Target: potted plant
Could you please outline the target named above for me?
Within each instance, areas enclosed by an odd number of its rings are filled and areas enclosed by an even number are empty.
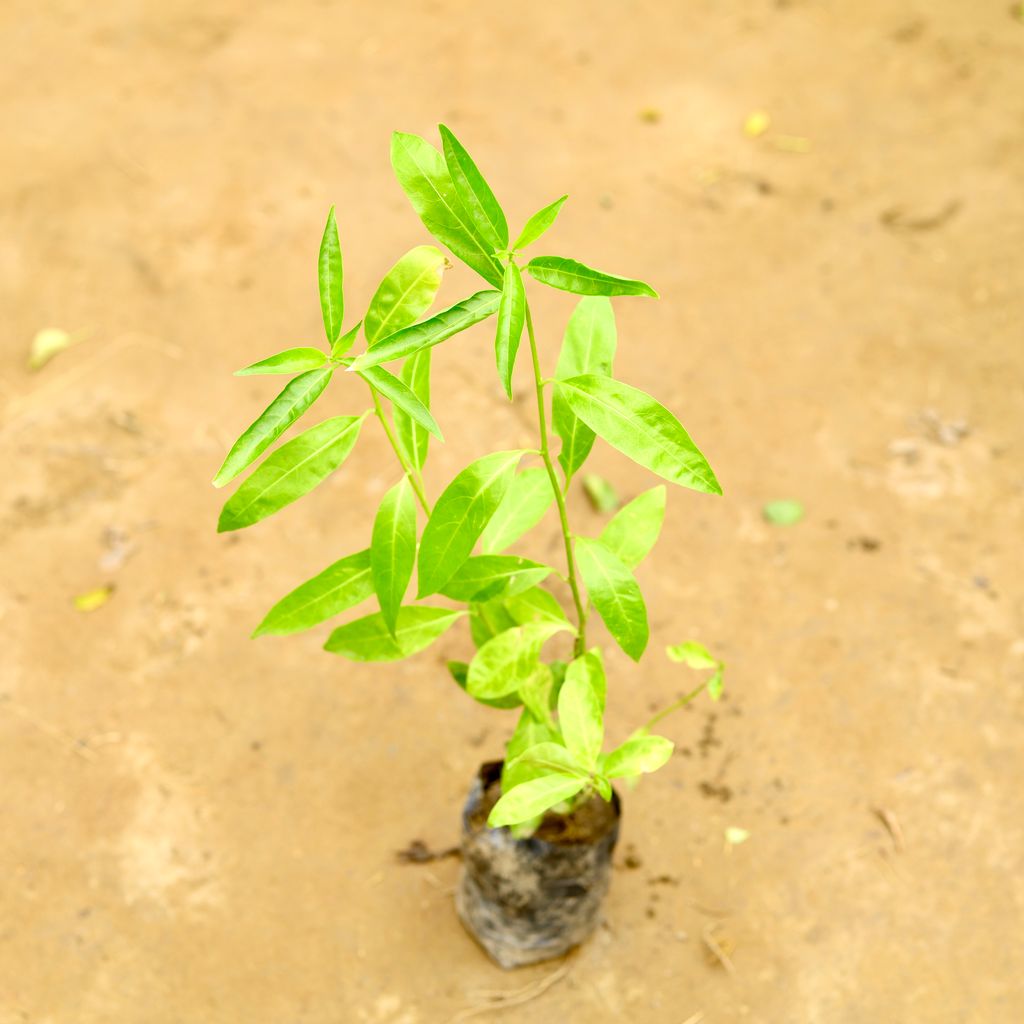
[[[477,651],[468,662],[449,662],[450,674],[472,699],[509,713],[513,723],[503,759],[481,766],[463,815],[463,872],[456,903],[463,922],[497,962],[506,968],[558,955],[584,939],[598,921],[622,809],[612,783],[658,770],[672,754],[674,744],[651,730],[667,714],[705,689],[717,700],[724,666],[695,641],[669,648],[669,657],[712,672],[703,684],[660,713],[614,750],[603,750],[606,682],[601,650],[587,639],[594,612],[626,655],[638,661],[648,644],[647,612],[633,571],[654,545],[663,521],[667,488],[657,485],[620,509],[597,537],[578,536],[571,528],[566,495],[598,437],[668,482],[711,494],[722,493],[713,471],[676,418],[656,400],[611,375],[617,337],[611,297],[657,295],[649,285],[557,256],[522,256],[555,222],[566,196],[536,212],[511,242],[505,215],[476,165],[451,131],[441,125],[442,151],[415,135],[394,133],[391,152],[395,176],[429,233],[485,281],[486,288],[429,317],[447,259],[433,245],[419,245],[401,257],[382,280],[360,321],[344,317],[343,264],[333,207],[318,251],[318,281],[327,346],[291,348],[239,370],[239,374],[288,374],[291,380],[234,444],[213,481],[218,488],[237,478],[301,417],[333,381],[364,395],[366,410],[318,422],[271,452],[226,502],[219,517],[219,532],[251,527],[312,490],[346,460],[370,416],[377,420],[395,454],[395,481],[375,512],[369,545],[338,560],[274,604],[253,635],[288,634],[314,627],[372,598],[378,608],[336,627],[326,640],[325,649],[358,662],[384,662],[414,656],[463,619]],[[538,430],[535,449],[491,452],[472,461],[432,499],[423,477],[431,436],[442,439],[429,389],[433,348],[492,317],[497,377],[511,400],[513,368],[524,336],[532,371]],[[581,296],[568,321],[553,377],[544,374],[522,272],[534,282]],[[555,505],[565,558],[558,568],[509,553],[511,547]]]

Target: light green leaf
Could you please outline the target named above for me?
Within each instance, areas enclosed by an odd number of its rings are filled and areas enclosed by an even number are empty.
[[[724,688],[724,666],[720,664],[708,682],[707,687],[709,696],[714,702],[721,698]]]
[[[595,473],[584,474],[582,482],[584,491],[593,508],[600,513],[607,514],[615,511],[621,504],[620,496],[612,483],[605,478]]]
[[[521,754],[527,749],[539,743],[555,740],[558,731],[551,725],[537,720],[529,710],[524,708],[513,734],[506,746],[505,764],[506,768]],[[503,771],[502,785],[504,789],[512,788],[506,786]]]
[[[344,311],[342,258],[335,216],[335,208],[331,206],[320,246],[318,265],[318,279],[321,309],[328,342],[332,344],[337,340],[341,332]]]
[[[512,374],[525,322],[526,308],[526,296],[519,268],[515,264],[510,262],[505,269],[502,292],[497,317],[495,348],[498,373],[508,397],[512,397]]]
[[[383,619],[390,632],[394,632],[398,612],[410,581],[415,563],[416,549],[416,510],[415,499],[408,478],[404,477],[386,493],[378,509],[373,525],[370,552],[371,571],[374,589],[377,594]]]
[[[517,474],[513,479],[500,505],[481,536],[482,549],[486,555],[501,552],[539,523],[554,500],[554,494],[547,470],[540,467],[531,467]]]
[[[307,430],[272,453],[243,483],[222,509],[218,523],[218,532],[233,531],[259,522],[309,492],[339,467],[354,447],[364,417],[341,416],[327,420]]]
[[[394,425],[399,444],[403,452],[417,470],[422,470],[427,458],[429,445],[429,432],[414,419],[398,406],[393,406]],[[429,349],[424,349],[409,357],[403,364],[400,374],[401,381],[407,386],[423,407],[429,410],[430,400],[430,383],[431,355]]]
[[[451,675],[462,690],[466,692],[469,665],[465,662],[457,661],[448,661],[447,666]],[[494,700],[475,698],[483,705],[500,709],[510,709],[523,704],[516,692]]]
[[[649,633],[646,609],[640,589],[628,567],[614,554],[599,541],[579,537],[575,543],[576,561],[590,598],[612,636],[627,655],[638,662],[647,644]]]
[[[554,676],[550,666],[539,662],[533,670],[520,684],[518,691],[518,695],[525,707],[529,709],[538,721],[553,723],[551,712],[551,694],[554,684]]]
[[[465,148],[445,125],[441,124],[439,129],[442,139],[444,157],[449,173],[464,207],[469,213],[478,232],[493,249],[502,249],[508,245],[509,235],[505,216],[493,193]]]
[[[508,765],[502,775],[502,791],[509,791],[534,779],[556,772],[584,779],[588,778],[588,772],[582,769],[567,748],[558,742],[544,741],[530,746]]]
[[[404,328],[378,342],[354,360],[350,369],[356,371],[402,358],[436,345],[486,319],[497,311],[500,300],[500,292],[493,290],[483,290],[438,313],[429,319]]]
[[[587,676],[581,672],[568,671],[558,697],[558,723],[566,746],[576,764],[588,772],[594,770],[603,743],[604,731],[602,703],[596,690]]]
[[[400,660],[423,650],[445,633],[464,612],[443,608],[423,606],[405,606],[399,610],[394,636],[389,630],[381,614],[377,613],[351,622],[333,631],[325,644],[325,650],[336,653],[355,661],[372,662]]]
[[[517,626],[497,634],[479,649],[471,662],[467,682],[467,691],[472,697],[493,699],[519,690],[520,686],[536,668],[541,649],[546,642],[557,633],[571,630],[567,623],[549,622],[536,622],[521,626]]]
[[[419,598],[425,597],[440,590],[469,556],[480,535],[503,498],[523,453],[519,450],[494,453],[477,460],[457,475],[437,500],[422,536],[418,560]]]
[[[334,370],[330,366],[301,374],[290,381],[272,402],[236,441],[213,480],[214,487],[222,487],[236,477],[253,462],[297,419],[307,410],[326,387]]]
[[[486,601],[494,597],[515,595],[534,586],[553,572],[550,567],[521,557],[508,555],[484,555],[469,557],[440,590],[443,595],[458,601]]]
[[[664,485],[659,485],[638,496],[621,509],[609,522],[602,532],[599,539],[631,569],[639,565],[657,541],[664,518],[667,493]]]
[[[721,487],[706,460],[679,422],[665,407],[643,392],[608,377],[588,374],[560,382],[556,385],[578,417],[607,442],[634,461],[670,482],[708,493],[721,494]]]
[[[338,561],[288,594],[273,606],[253,633],[253,637],[264,635],[287,635],[311,628],[361,602],[374,592],[370,569],[370,551],[366,549]]]
[[[750,838],[750,831],[741,827],[735,826],[730,826],[725,829],[725,840],[728,845],[739,845]]]
[[[578,294],[606,296],[641,295],[657,298],[658,294],[652,287],[641,281],[609,275],[591,268],[573,259],[554,256],[534,257],[525,268],[536,280],[552,287]]]
[[[592,688],[603,714],[605,705],[607,684],[603,661],[600,648],[594,647],[583,655],[570,662],[565,671],[565,680],[574,679]]]
[[[559,381],[585,374],[611,375],[617,342],[617,331],[612,303],[607,297],[591,297],[580,299],[566,327],[555,375]],[[595,438],[595,433],[574,414],[559,389],[555,388],[552,398],[552,425],[555,433],[563,440],[559,460],[567,480],[581,467],[589,454]]]
[[[519,785],[503,795],[491,810],[487,824],[494,828],[516,824],[532,819],[577,794],[586,784],[586,779],[561,773],[553,773]]]
[[[804,508],[801,502],[783,499],[767,502],[762,509],[762,513],[766,521],[774,525],[787,526],[797,524],[804,516]]]
[[[358,372],[375,390],[392,402],[396,409],[401,409],[409,418],[442,441],[443,437],[439,427],[429,410],[406,383],[380,366],[373,366]]]
[[[331,348],[331,358],[335,360],[341,359],[351,348],[357,336],[362,325],[362,321],[358,321],[355,325],[342,335],[334,342]]]
[[[433,303],[442,280],[445,258],[438,248],[428,245],[421,245],[412,249],[400,258],[384,277],[371,300],[365,319],[365,333],[367,344],[371,346],[415,322]]]
[[[687,641],[680,644],[667,647],[665,652],[671,661],[686,664],[689,668],[698,669],[715,668],[720,664],[704,645],[696,641]]]
[[[540,587],[534,587],[522,593],[504,599],[505,609],[517,624],[523,624],[534,622],[548,622],[568,624],[568,619],[555,597],[548,591]]]
[[[73,343],[74,339],[70,333],[60,328],[43,328],[36,333],[31,342],[28,360],[28,369],[35,371],[41,369],[60,352],[67,348]]]
[[[319,368],[327,362],[327,355],[321,350],[310,347],[295,347],[278,353],[235,372],[234,376],[243,376],[263,374],[290,374]]]
[[[592,779],[594,786],[601,797],[607,802],[611,802],[613,795],[613,789],[610,781],[606,776],[599,774],[595,774]]]
[[[557,200],[541,209],[530,217],[519,236],[513,244],[512,249],[517,251],[527,247],[539,238],[552,226],[568,196],[564,195]]]
[[[674,743],[664,737],[648,735],[630,739],[601,759],[600,770],[609,778],[635,777],[641,774],[657,771],[671,758],[674,748]]]
[[[488,601],[471,603],[469,608],[470,616],[470,631],[473,642],[478,649],[495,636],[504,631],[512,628],[518,624],[508,611],[502,599],[497,598]]]
[[[493,255],[493,248],[480,235],[459,196],[443,158],[434,147],[416,135],[395,132],[392,137],[391,159],[396,178],[428,231],[466,264],[495,286],[500,286],[503,270]]]

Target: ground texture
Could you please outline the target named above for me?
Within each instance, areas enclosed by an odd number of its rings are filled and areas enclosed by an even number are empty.
[[[998,1024],[1024,1019],[1019,970],[1024,910],[1022,475],[1024,25],[1005,2],[574,2],[488,6],[459,3],[12,3],[4,4],[0,176],[0,565],[0,1023],[423,1024],[475,1018],[508,1022],[878,1022]],[[677,409],[725,484],[723,500],[674,490],[662,543],[640,573],[652,615],[652,651],[641,668],[610,654],[614,739],[691,683],[660,649],[696,636],[728,659],[728,701],[700,706],[670,722],[680,753],[660,776],[629,794],[605,928],[566,964],[500,974],[463,933],[451,909],[456,860],[403,866],[394,854],[415,839],[443,848],[457,839],[459,806],[478,762],[500,753],[510,722],[459,694],[442,663],[469,650],[459,629],[410,664],[358,667],[319,652],[324,634],[251,642],[246,636],[273,600],[332,560],[366,544],[372,507],[395,477],[383,437],[368,428],[354,458],[310,500],[239,536],[214,534],[220,496],[208,484],[226,448],[274,386],[230,371],[282,347],[318,339],[314,255],[327,206],[338,203],[350,303],[360,305],[398,253],[427,239],[389,174],[388,133],[396,127],[425,134],[447,121],[474,152],[516,222],[563,192],[572,193],[549,248],[656,284],[662,300],[619,302],[620,374]],[[453,342],[435,362],[447,444],[436,449],[428,480],[433,493],[473,456],[529,441],[534,414],[524,385],[513,406],[501,400],[487,332]],[[24,365],[31,336],[51,324],[79,333],[80,342],[34,375]],[[572,300],[538,288],[534,301],[549,367]],[[648,484],[644,474],[599,445],[592,464],[630,497]],[[774,497],[803,500],[807,518],[789,529],[767,525],[760,506]],[[335,413],[363,410],[356,383],[326,397]],[[72,598],[109,583],[111,600],[88,614]],[[558,557],[554,522],[532,537],[536,554]],[[451,272],[442,295],[454,301],[474,285],[468,272]],[[574,495],[580,532],[596,531],[601,518]],[[723,850],[727,826],[750,830],[744,845]],[[755,138],[742,125],[760,109],[772,120]]]

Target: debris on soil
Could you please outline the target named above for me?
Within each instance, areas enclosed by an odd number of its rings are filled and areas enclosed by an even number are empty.
[[[902,830],[896,815],[889,809],[874,805],[870,810],[886,829],[892,841],[894,851],[898,853],[904,850],[904,840]]]
[[[909,214],[904,207],[898,205],[887,209],[880,216],[880,224],[893,231],[924,232],[936,230],[942,227],[958,213],[962,205],[961,199],[952,199],[939,209],[931,214]]]
[[[782,134],[772,137],[771,141],[775,148],[783,152],[802,155],[811,152],[812,148],[812,143],[810,139],[806,137],[793,135]]]
[[[731,787],[722,783],[714,781],[705,780],[700,782],[699,786],[699,790],[702,796],[709,799],[716,799],[723,803],[727,803],[732,799],[733,793]]]
[[[674,887],[679,885],[680,881],[677,877],[667,874],[662,874],[648,878],[648,885],[653,886],[658,886],[665,885]]]
[[[409,864],[424,864],[451,857],[459,857],[461,848],[455,846],[439,850],[432,850],[422,839],[413,839],[405,849],[396,852],[396,857],[400,863]]]
[[[787,499],[768,501],[762,508],[762,513],[765,520],[773,525],[786,526],[795,524],[801,521],[805,514],[803,505],[799,501]]]
[[[485,990],[473,994],[480,1002],[461,1011],[451,1018],[449,1024],[453,1024],[496,1011],[522,1005],[537,998],[567,976],[572,966],[572,953],[563,965],[544,977],[519,989],[505,991],[495,990]]]
[[[761,136],[769,128],[771,121],[769,114],[761,110],[757,110],[749,114],[744,121],[743,126],[743,131],[746,136],[750,138],[755,138]]]
[[[632,844],[628,843],[623,861],[623,866],[629,870],[636,870],[643,867],[643,862],[636,849]]]
[[[920,419],[928,439],[946,447],[953,447],[959,444],[962,439],[970,433],[970,427],[966,420],[962,419],[943,421],[937,412],[933,409],[923,409],[920,415]]]
[[[642,123],[649,124],[657,124],[661,122],[662,118],[662,113],[659,109],[651,107],[643,109],[639,113],[639,118]]]
[[[851,538],[847,541],[847,548],[854,550],[861,550],[865,552],[874,552],[880,549],[881,545],[881,541],[877,538],[865,535]]]
[[[745,842],[750,838],[750,834],[749,830],[736,826],[730,826],[725,829],[725,840],[727,849],[733,846],[739,845]]]
[[[730,956],[735,950],[735,942],[730,936],[723,934],[715,924],[709,922],[702,931],[702,939],[705,949],[705,957],[710,965],[723,967],[731,975],[736,975],[736,970]]]
[[[114,584],[107,584],[78,595],[72,600],[76,609],[83,612],[90,612],[104,606],[113,594],[115,589]]]
[[[698,741],[697,746],[702,759],[706,759],[713,748],[721,747],[722,743],[716,732],[717,714],[712,712],[707,715],[701,736]]]

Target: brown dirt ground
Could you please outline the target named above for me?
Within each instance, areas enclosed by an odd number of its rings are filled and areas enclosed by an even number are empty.
[[[479,1020],[577,1022],[994,1022],[1022,1021],[1024,590],[1021,586],[1024,28],[1004,0],[561,3],[507,5],[188,2],[8,2],[2,6],[0,276],[2,309],[0,807],[0,1023],[183,1022],[434,1024],[480,1008]],[[371,428],[344,470],[305,503],[238,537],[213,532],[221,496],[207,484],[227,445],[273,388],[230,371],[277,348],[318,338],[314,256],[327,205],[337,201],[353,308],[401,250],[426,240],[388,171],[390,129],[427,132],[442,118],[463,135],[517,220],[564,191],[572,194],[550,248],[656,283],[663,300],[620,302],[620,374],[677,408],[726,485],[722,501],[676,490],[658,554],[640,572],[653,618],[651,654],[640,669],[611,653],[613,739],[690,682],[658,653],[663,644],[696,635],[729,659],[729,700],[672,721],[681,756],[627,797],[623,842],[604,929],[539,997],[497,1012],[487,998],[548,979],[551,965],[508,976],[491,967],[456,923],[450,895],[458,864],[398,865],[394,854],[414,837],[444,847],[456,837],[459,805],[477,762],[499,753],[510,720],[469,701],[444,676],[442,660],[468,651],[463,630],[407,665],[357,667],[318,652],[324,634],[249,642],[247,632],[278,595],[366,540],[373,503],[395,477],[382,438]],[[502,404],[485,331],[436,360],[448,443],[432,460],[432,489],[485,448],[517,446],[531,435],[530,403]],[[24,369],[29,338],[49,324],[83,332],[83,340],[36,375]],[[535,299],[549,362],[572,300],[539,289]],[[793,529],[769,528],[759,506],[773,497],[800,497],[809,515]],[[632,496],[648,478],[605,448],[593,465]],[[110,582],[114,597],[91,615],[74,609],[72,596]],[[362,409],[363,396],[340,385],[325,402],[338,413]],[[743,119],[758,108],[773,115],[767,135],[746,138]],[[702,936],[710,925],[733,970],[711,962]],[[577,494],[573,510],[583,533],[600,524]],[[750,829],[746,844],[723,852],[724,828]],[[454,271],[442,294],[453,301],[473,283]],[[558,554],[550,522],[533,547]]]

